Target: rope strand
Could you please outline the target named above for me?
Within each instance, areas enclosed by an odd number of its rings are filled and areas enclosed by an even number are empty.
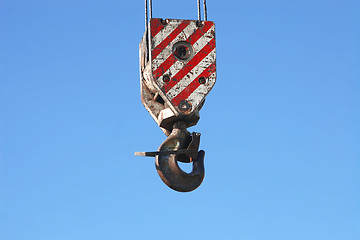
[[[148,2],[149,1],[145,0],[145,30],[147,30],[148,22]]]
[[[152,0],[149,0],[150,16],[150,19],[152,19]]]
[[[198,16],[198,21],[201,21],[201,17],[200,6],[200,0],[197,0]]]
[[[207,21],[207,11],[206,0],[203,0],[203,4],[204,16],[204,20]]]
[[[152,0],[145,0],[145,29],[147,29],[148,25],[149,18],[152,19]],[[207,20],[207,7],[206,0],[203,0],[204,19],[206,22]],[[198,19],[198,21],[201,21],[201,13],[200,0],[197,0]]]

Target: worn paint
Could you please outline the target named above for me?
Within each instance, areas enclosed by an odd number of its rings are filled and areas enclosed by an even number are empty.
[[[151,47],[150,51],[151,59],[151,79],[155,88],[157,88],[162,98],[170,105],[173,110],[186,115],[192,114],[199,106],[215,84],[216,78],[215,26],[213,22],[207,21],[202,22],[202,26],[199,27],[196,20],[154,19],[150,19],[151,39]],[[182,41],[189,43],[192,48],[192,56],[186,61],[177,58],[173,53],[173,48],[175,44]],[[191,105],[191,109],[182,110],[180,107],[182,101],[186,101]],[[205,83],[199,83],[199,78],[205,78]],[[169,77],[170,81],[166,78]]]

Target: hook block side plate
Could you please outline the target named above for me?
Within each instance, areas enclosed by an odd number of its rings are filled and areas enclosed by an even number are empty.
[[[185,20],[152,18],[149,23],[150,32],[151,32],[149,48],[149,61],[150,67],[146,68],[147,72],[143,74],[146,82],[150,82],[164,100],[174,112],[177,115],[192,115],[201,104],[214,85],[216,80],[216,55],[215,32],[215,24],[210,21]]]

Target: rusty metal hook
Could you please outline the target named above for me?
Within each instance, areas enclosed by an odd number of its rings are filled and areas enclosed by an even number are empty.
[[[172,131],[168,137],[160,146],[158,150],[159,152],[155,159],[155,163],[157,171],[163,182],[172,189],[181,192],[189,192],[195,190],[202,183],[205,174],[204,167],[204,160],[205,152],[201,150],[197,153],[200,139],[200,133],[194,133],[190,134],[186,129],[186,124],[182,122],[175,123]],[[193,169],[191,173],[187,173],[182,170],[177,163],[178,161],[185,162],[193,162]],[[183,150],[187,149],[186,153],[180,154],[181,150]],[[178,151],[178,154],[171,154],[168,152],[175,152]]]

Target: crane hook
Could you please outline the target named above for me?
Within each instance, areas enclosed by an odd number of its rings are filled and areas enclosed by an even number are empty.
[[[186,129],[186,124],[183,122],[176,122],[170,134],[164,142],[160,146],[158,150],[159,152],[155,159],[155,163],[157,171],[160,177],[165,184],[174,190],[181,192],[189,192],[195,190],[202,183],[205,174],[204,167],[204,160],[205,152],[201,150],[197,153],[200,140],[200,133],[194,133],[190,134]],[[193,170],[189,173],[184,172],[178,165],[177,161],[186,162],[193,162]],[[189,150],[184,154],[173,154],[168,152],[184,151],[184,149]]]

